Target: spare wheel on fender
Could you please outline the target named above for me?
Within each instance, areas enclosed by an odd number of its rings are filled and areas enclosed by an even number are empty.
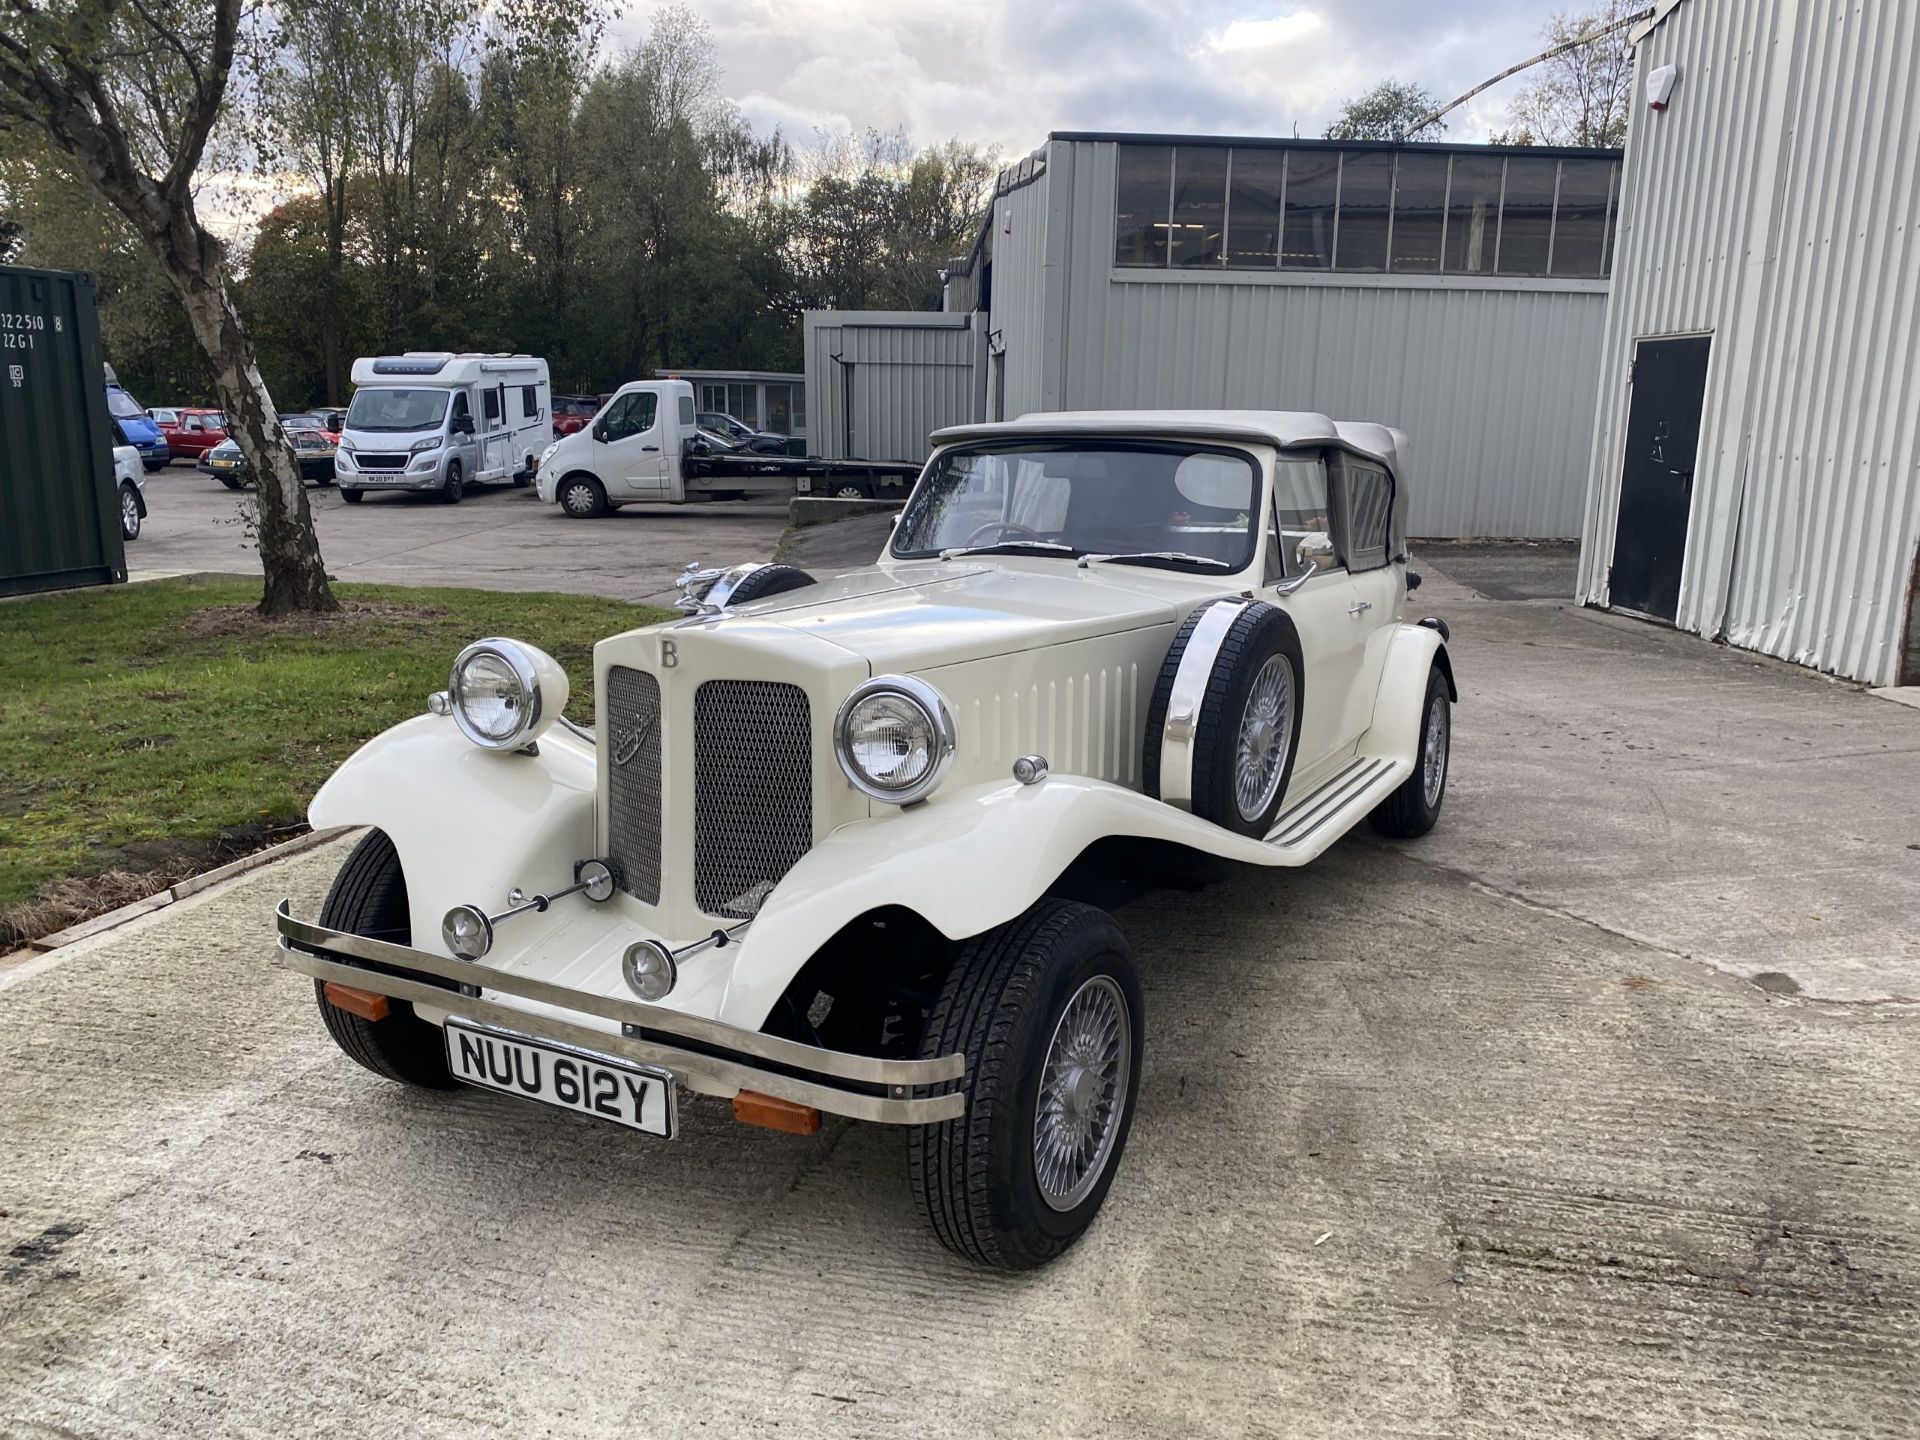
[[[1290,617],[1272,605],[1250,600],[1221,600],[1199,607],[1182,625],[1170,647],[1153,694],[1145,738],[1144,775],[1146,793],[1240,834],[1262,838],[1270,831],[1284,798],[1297,753],[1305,679],[1299,635]]]

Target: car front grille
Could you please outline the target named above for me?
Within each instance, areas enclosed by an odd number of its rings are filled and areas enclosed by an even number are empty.
[[[362,452],[355,452],[353,457],[358,468],[365,470],[403,470],[407,464],[408,456],[401,454],[382,454]]]
[[[694,899],[703,913],[741,919],[753,916],[772,888],[810,849],[813,839],[811,714],[806,691],[786,683],[715,679],[699,685],[694,700]]]
[[[619,867],[624,888],[636,898],[653,905],[660,901],[662,840],[662,721],[660,689],[654,675],[617,665],[608,671],[603,763],[608,773],[609,815],[609,853]]]

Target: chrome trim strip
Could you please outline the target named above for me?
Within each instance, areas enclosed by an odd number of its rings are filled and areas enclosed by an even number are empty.
[[[965,1094],[961,1091],[915,1099],[872,1097],[760,1070],[750,1066],[626,1035],[598,1031],[553,1018],[533,1015],[482,998],[464,997],[418,981],[371,972],[304,952],[287,950],[283,942],[282,963],[301,974],[383,994],[478,1024],[508,1030],[529,1039],[562,1045],[612,1060],[667,1070],[678,1079],[696,1075],[719,1088],[749,1089],[827,1112],[880,1123],[925,1124],[958,1118],[965,1113]]]
[[[283,899],[275,913],[283,960],[299,946],[439,978],[720,1047],[760,1059],[831,1077],[892,1086],[920,1086],[964,1078],[966,1060],[958,1053],[927,1060],[895,1060],[837,1052],[641,1002],[598,995],[408,947],[328,929],[293,917],[290,900]],[[325,977],[384,994],[397,977],[353,967],[350,975]],[[426,986],[430,1006],[465,1007],[469,1002],[442,989]],[[513,1009],[521,1024],[531,1023],[535,1018]],[[317,974],[302,965],[294,965],[304,973]]]
[[[1174,679],[1162,728],[1159,770],[1159,800],[1182,810],[1191,812],[1193,759],[1199,713],[1217,658],[1233,622],[1248,608],[1250,601],[1213,601],[1189,636]]]
[[[1391,768],[1393,762],[1383,757],[1373,757],[1356,761],[1323,785],[1302,808],[1284,817],[1268,837],[1269,842],[1284,847],[1299,843],[1309,838],[1333,818],[1345,804],[1364,791]]]

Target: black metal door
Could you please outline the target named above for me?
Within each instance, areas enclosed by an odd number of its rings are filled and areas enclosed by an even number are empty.
[[[1687,539],[1710,337],[1701,336],[1663,340],[1641,340],[1636,350],[1609,590],[1609,604],[1673,622],[1676,612]]]

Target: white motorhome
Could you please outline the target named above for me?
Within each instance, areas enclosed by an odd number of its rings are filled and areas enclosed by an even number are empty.
[[[337,484],[344,500],[357,504],[368,490],[398,489],[435,492],[447,503],[457,503],[468,484],[508,481],[521,486],[533,481],[539,455],[551,440],[552,409],[548,366],[544,360],[526,355],[435,352],[410,352],[396,356],[356,358],[350,375],[357,388],[347,411],[335,463]]]

